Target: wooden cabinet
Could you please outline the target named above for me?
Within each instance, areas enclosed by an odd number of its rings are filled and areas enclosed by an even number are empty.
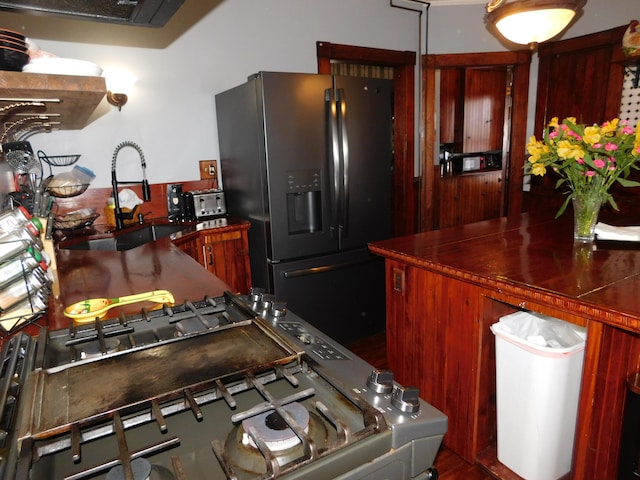
[[[250,226],[249,222],[232,222],[227,225],[199,231],[195,237],[189,237],[185,240],[174,241],[177,247],[195,259],[205,268],[229,285],[234,292],[248,293],[251,286],[251,275],[247,232]]]
[[[190,235],[173,240],[174,245],[194,259],[199,260],[199,253],[198,238],[197,234],[194,236]]]
[[[4,130],[11,128],[10,135],[20,131],[33,129],[37,124],[51,122],[54,129],[81,129],[89,122],[91,116],[106,93],[105,79],[101,77],[38,74],[20,72],[0,71],[0,108],[2,112],[0,120],[4,125]],[[27,120],[31,114],[49,116],[47,120]],[[29,105],[29,100],[38,104],[35,106]],[[13,125],[19,121],[21,125]]]
[[[206,268],[231,286],[236,292],[247,293],[251,286],[248,241],[246,231],[237,229],[223,232],[209,231],[201,234],[198,240],[201,262]]]
[[[497,217],[501,215],[502,181],[502,171],[487,171],[485,172],[439,176],[436,184],[439,207],[434,225],[437,228],[442,228],[470,223]]]

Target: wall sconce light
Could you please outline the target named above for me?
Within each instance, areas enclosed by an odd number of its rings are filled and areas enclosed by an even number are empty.
[[[119,111],[127,103],[128,97],[133,92],[133,87],[137,79],[134,75],[127,71],[123,70],[112,70],[105,70],[103,74],[104,75],[107,88],[107,93],[106,98],[109,103],[117,107]]]
[[[512,42],[529,46],[533,50],[537,44],[553,38],[566,28],[580,11],[587,0],[490,0],[486,6],[486,21],[497,29],[501,35]]]

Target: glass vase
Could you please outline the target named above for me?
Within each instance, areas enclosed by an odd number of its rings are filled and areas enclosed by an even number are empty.
[[[591,195],[575,196],[572,199],[574,219],[574,242],[589,243],[594,241],[595,235],[595,228],[602,203],[602,199],[598,194]]]

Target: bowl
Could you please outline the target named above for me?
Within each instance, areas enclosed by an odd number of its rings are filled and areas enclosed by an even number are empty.
[[[26,36],[18,32],[12,30],[4,29],[0,29],[0,35],[5,35],[3,36],[11,37],[23,43],[27,42],[26,41]]]
[[[28,48],[26,44],[22,44],[11,39],[7,37],[0,35],[0,46],[5,47],[12,48],[23,52],[26,53],[28,52]]]
[[[29,56],[28,54],[12,48],[0,46],[0,70],[17,71],[22,71],[22,69],[29,61]]]

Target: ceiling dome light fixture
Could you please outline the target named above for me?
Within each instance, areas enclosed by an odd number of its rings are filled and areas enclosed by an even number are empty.
[[[549,40],[557,35],[566,28],[580,11],[586,0],[490,0],[486,6],[486,21],[497,29],[504,37],[512,42],[530,46],[533,50],[536,44]]]

